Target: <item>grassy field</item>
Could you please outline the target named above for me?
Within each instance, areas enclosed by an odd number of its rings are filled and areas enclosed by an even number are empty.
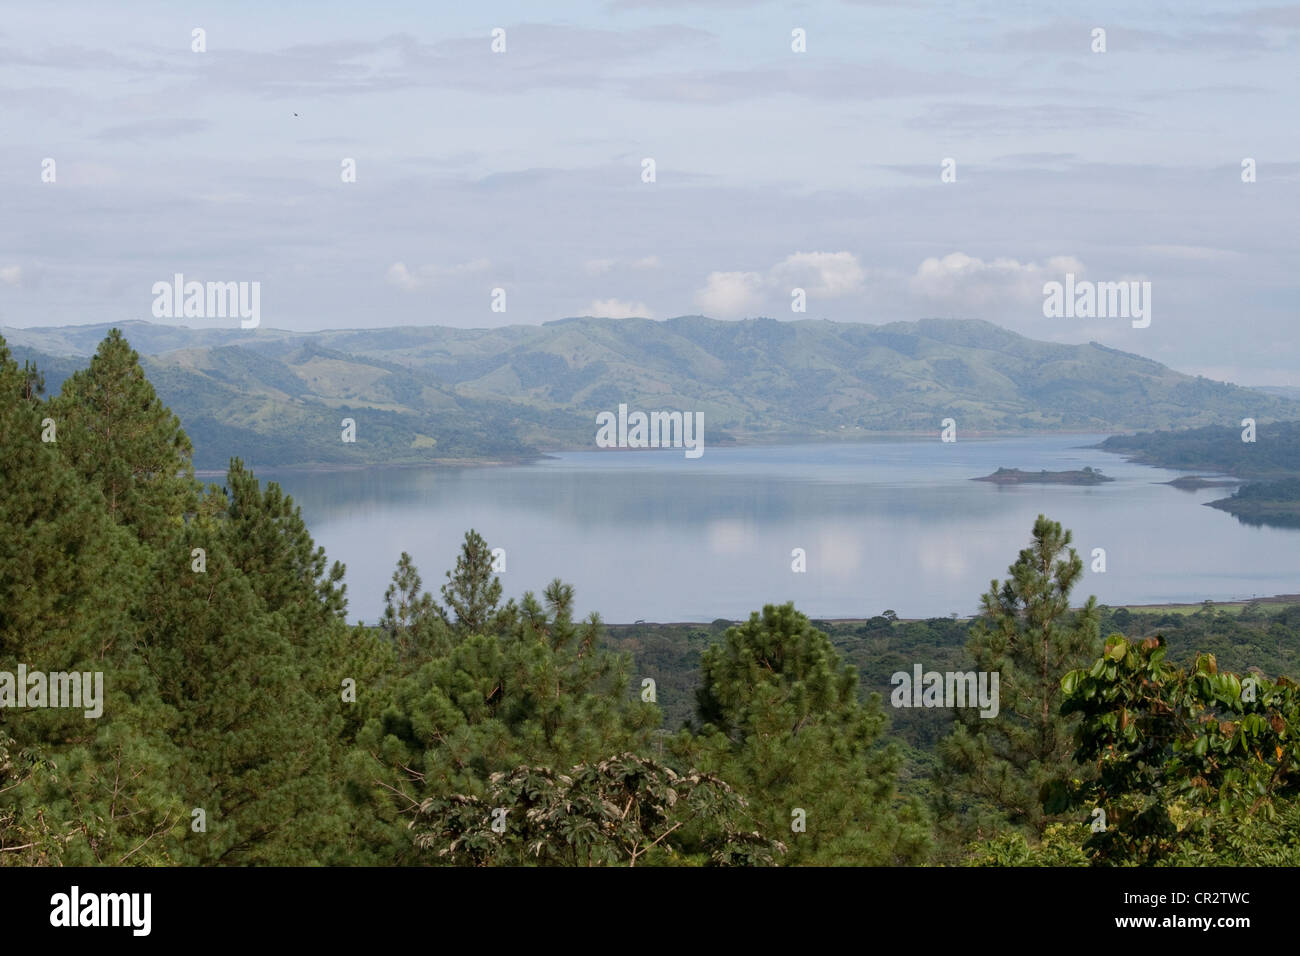
[[[1242,609],[1251,604],[1266,606],[1272,611],[1300,605],[1300,595],[1277,595],[1237,601],[1208,602],[1217,610],[1229,613],[1239,613]],[[1114,607],[1123,607],[1134,612],[1192,614],[1202,609],[1203,603],[1188,604],[1120,605]]]
[[[1234,601],[1224,601],[1210,602],[1215,610],[1230,613],[1238,613],[1249,604],[1257,604],[1269,610],[1279,611],[1289,607],[1300,606],[1300,594],[1285,594]],[[1114,610],[1124,608],[1132,612],[1155,613],[1193,614],[1202,609],[1205,603],[1191,603],[1105,605]],[[680,628],[706,628],[712,626],[707,622],[638,622],[649,627]],[[814,621],[839,626],[854,626],[866,624],[869,618],[814,618]],[[969,615],[960,615],[954,618],[948,614],[934,618],[898,618],[899,623],[913,623],[937,619],[949,619],[959,623],[972,621],[973,617]],[[740,622],[714,621],[713,626]],[[610,624],[615,627],[627,627],[627,624]]]

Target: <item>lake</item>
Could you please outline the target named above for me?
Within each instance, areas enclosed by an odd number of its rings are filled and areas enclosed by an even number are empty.
[[[1106,549],[1106,572],[1087,571],[1073,596],[1078,604],[1091,593],[1108,604],[1227,600],[1300,591],[1300,530],[1250,527],[1201,503],[1231,494],[1231,487],[1184,491],[1160,484],[1182,473],[1124,462],[1119,456],[1085,448],[1106,436],[1064,435],[941,442],[936,438],[780,446],[708,447],[702,459],[687,460],[680,450],[570,452],[524,466],[266,473],[296,499],[318,544],[347,565],[349,618],[375,622],[400,552],[412,553],[427,589],[437,597],[467,528],[506,550],[505,597],[540,590],[555,576],[575,586],[578,609],[598,612],[609,623],[691,621],[744,617],[765,603],[791,601],[811,617],[866,617],[890,608],[903,618],[975,613],[992,578],[1001,579],[1029,539],[1035,517],[1041,512],[1075,532],[1073,544],[1089,568],[1094,547]],[[1044,485],[1001,486],[972,480],[999,468],[1070,470],[1097,466],[1116,481],[1096,486]],[[795,547],[806,551],[806,574],[790,570]]]

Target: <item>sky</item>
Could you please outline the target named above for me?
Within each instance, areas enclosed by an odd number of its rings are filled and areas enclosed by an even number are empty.
[[[151,313],[157,281],[260,282],[261,326],[298,330],[423,325],[481,328],[586,315],[664,319],[683,314],[878,323],[931,317],[985,319],[1043,341],[1100,343],[1236,384],[1299,385],[1300,4],[1137,3],[629,0],[595,3],[79,2],[51,4],[0,3],[0,325],[23,327],[142,320],[236,326],[238,319],[158,319]],[[1086,282],[1150,281],[1150,321],[1044,316],[1044,285],[1069,273]],[[807,312],[792,312],[792,289],[804,289]],[[505,290],[504,311],[493,311],[493,289]],[[493,30],[504,30],[504,52],[493,51]]]

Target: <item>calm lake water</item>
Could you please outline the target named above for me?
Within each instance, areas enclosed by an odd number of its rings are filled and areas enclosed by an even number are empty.
[[[574,585],[580,611],[598,610],[608,623],[694,621],[744,617],[765,603],[791,600],[811,617],[864,617],[892,607],[902,618],[974,613],[992,578],[1002,579],[1030,535],[1035,516],[1042,512],[1074,532],[1074,545],[1089,567],[1093,547],[1106,549],[1106,573],[1086,572],[1076,600],[1092,593],[1107,604],[1222,600],[1300,591],[1300,530],[1254,528],[1202,503],[1232,492],[1219,487],[1190,492],[1159,484],[1181,473],[1131,464],[1111,454],[1085,448],[1105,437],[1073,435],[985,440],[885,440],[863,443],[707,449],[702,459],[686,460],[680,450],[568,453],[528,466],[266,474],[297,501],[318,544],[347,566],[349,618],[375,621],[400,552],[412,553],[428,590],[436,595],[469,527],[506,551],[505,596],[541,590],[554,576]],[[1097,466],[1117,481],[1098,486],[1034,485],[1011,487],[971,481],[1000,467],[1063,470]],[[807,573],[791,572],[793,548],[806,550]]]

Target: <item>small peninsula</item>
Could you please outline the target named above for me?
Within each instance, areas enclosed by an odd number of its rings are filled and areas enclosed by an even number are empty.
[[[1225,478],[1213,478],[1202,476],[1193,475],[1189,476],[1182,476],[1172,480],[1158,483],[1172,486],[1184,490],[1197,490],[1214,487],[1232,487],[1242,484],[1241,479]]]

